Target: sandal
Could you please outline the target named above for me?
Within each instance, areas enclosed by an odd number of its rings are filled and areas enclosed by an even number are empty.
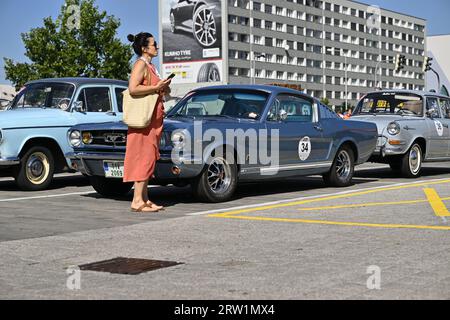
[[[147,204],[142,205],[139,209],[131,208],[131,212],[140,213],[150,213],[157,212],[160,210],[153,208],[146,203]],[[146,210],[144,211],[145,208],[149,208],[152,210]]]
[[[148,200],[146,204],[152,208],[156,209],[160,211],[164,211],[166,209],[162,206],[159,206],[149,200]]]

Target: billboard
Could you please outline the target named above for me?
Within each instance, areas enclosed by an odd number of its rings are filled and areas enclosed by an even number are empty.
[[[186,84],[210,82],[224,82],[223,26],[222,16],[223,10],[222,6],[225,1],[217,0],[159,0],[161,46],[162,50],[161,65],[162,76],[166,77],[173,73],[177,74],[171,83],[176,84]]]

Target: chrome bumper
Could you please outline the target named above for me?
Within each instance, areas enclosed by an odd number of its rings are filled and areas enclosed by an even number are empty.
[[[0,166],[12,166],[20,164],[20,159],[18,158],[0,158]]]

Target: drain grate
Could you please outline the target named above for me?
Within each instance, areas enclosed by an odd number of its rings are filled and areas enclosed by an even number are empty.
[[[80,270],[102,272],[117,274],[136,275],[147,272],[178,265],[183,264],[181,263],[169,261],[149,260],[118,257],[110,260],[101,261],[83,265],[79,266]]]

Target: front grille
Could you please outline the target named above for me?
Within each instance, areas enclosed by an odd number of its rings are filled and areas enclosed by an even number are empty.
[[[127,131],[89,131],[93,136],[93,140],[91,144],[90,145],[104,146],[119,147],[126,147]]]

